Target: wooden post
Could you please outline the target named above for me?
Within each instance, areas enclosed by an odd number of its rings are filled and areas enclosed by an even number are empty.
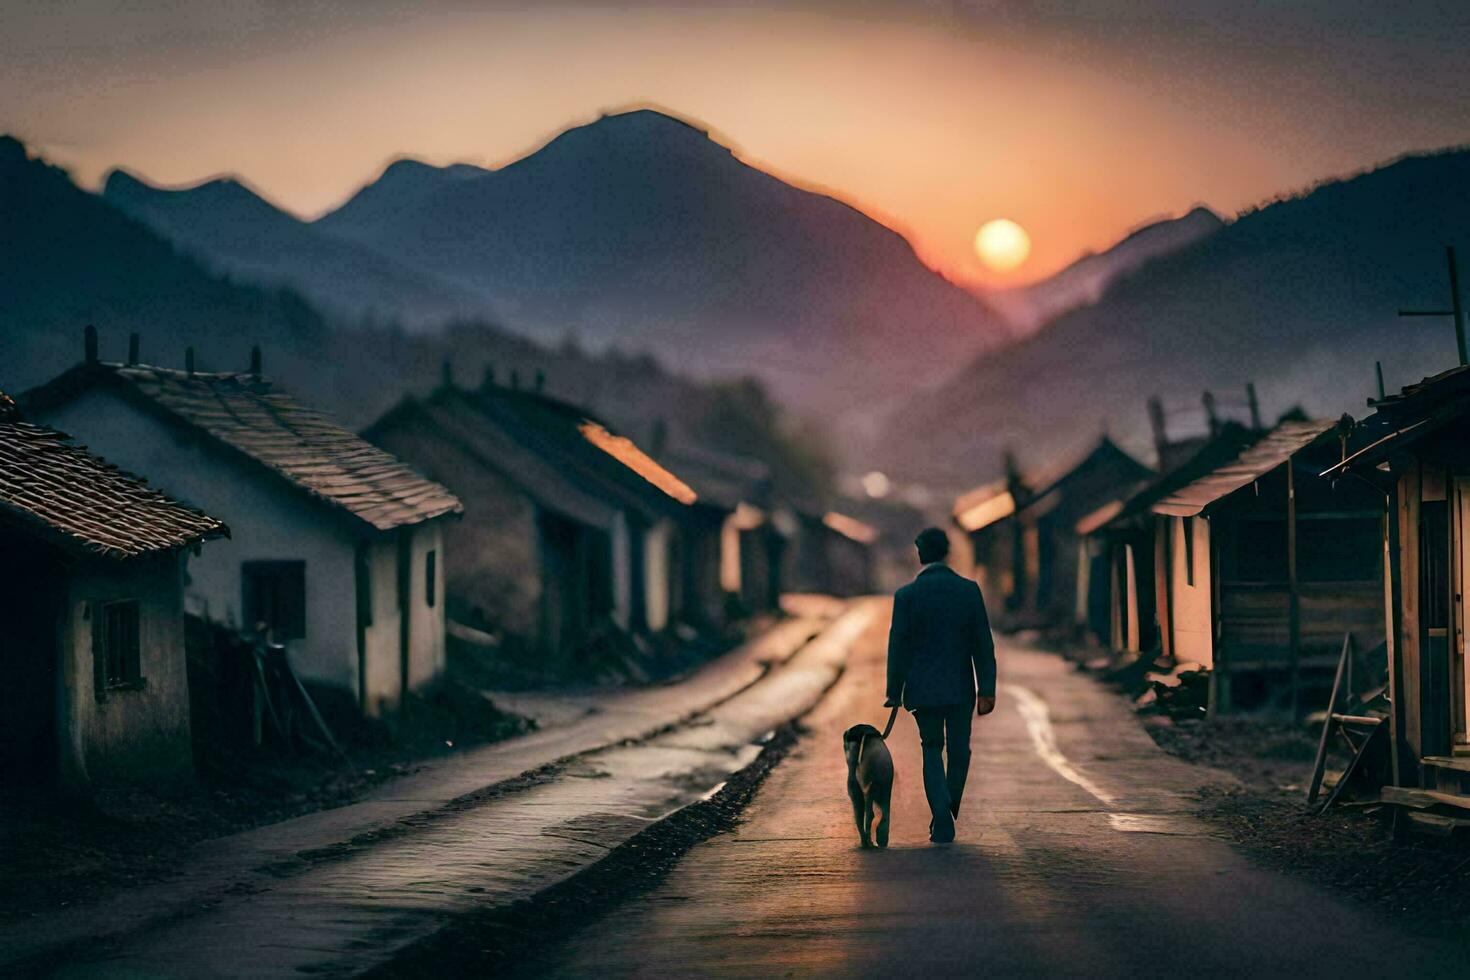
[[[1460,293],[1458,271],[1454,246],[1447,246],[1446,251],[1451,293],[1452,313],[1456,334],[1459,363],[1463,366],[1470,362],[1467,358],[1465,312]]]
[[[1451,306],[1450,310],[1398,310],[1398,316],[1452,316],[1456,334],[1458,361],[1461,366],[1468,365],[1467,352],[1465,310],[1460,293],[1457,261],[1454,246],[1446,246],[1446,253],[1450,282]]]
[[[1297,571],[1297,517],[1294,478],[1294,456],[1287,459],[1287,566],[1289,598],[1289,643],[1291,670],[1291,709],[1293,720],[1299,717],[1300,685],[1300,602]]]
[[[1219,434],[1219,424],[1215,399],[1211,391],[1204,391],[1202,395],[1202,402],[1206,415],[1209,435],[1213,437]]]
[[[1161,471],[1164,464],[1164,458],[1168,444],[1165,412],[1161,401],[1156,395],[1148,399],[1147,408],[1155,447]]]
[[[1377,397],[1379,401],[1385,400],[1386,396],[1385,384],[1381,361],[1375,361],[1375,366],[1377,389]]]
[[[1333,724],[1333,716],[1336,711],[1346,671],[1350,665],[1351,651],[1351,632],[1345,635],[1332,689],[1327,707],[1307,796],[1307,802],[1309,806],[1316,802],[1324,776],[1328,746]]]
[[[1254,382],[1247,382],[1246,387],[1251,427],[1258,431],[1263,428],[1262,423],[1258,398]]]

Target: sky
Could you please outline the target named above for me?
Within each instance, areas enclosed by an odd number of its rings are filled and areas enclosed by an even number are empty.
[[[619,108],[650,103],[701,123],[748,162],[845,199],[907,235],[922,259],[952,279],[1005,287],[1039,279],[1147,221],[1203,203],[1228,216],[1272,197],[1414,151],[1470,142],[1469,3],[1344,1],[1206,3],[1201,0],[1027,0],[601,4],[246,0],[192,2],[0,0],[0,125],[93,188],[116,165],[163,184],[185,185],[230,172],[282,207],[311,218],[341,202],[396,157],[498,166],[524,155],[562,129]],[[1033,239],[1032,257],[1010,274],[986,271],[972,251],[976,228],[1001,216],[1019,222]]]

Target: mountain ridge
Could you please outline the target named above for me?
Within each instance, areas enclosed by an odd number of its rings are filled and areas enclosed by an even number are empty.
[[[1397,318],[1399,307],[1445,305],[1444,245],[1470,246],[1470,150],[1458,147],[1410,156],[1265,203],[1182,249],[1158,257],[1113,284],[1097,303],[1063,313],[1026,339],[989,357],[974,360],[942,387],[912,400],[889,418],[870,448],[881,465],[940,487],[961,488],[999,472],[1001,451],[1009,445],[1038,460],[1063,453],[1104,427],[1140,448],[1148,446],[1144,402],[1152,394],[1173,405],[1199,405],[1201,390],[1227,391],[1254,381],[1269,417],[1301,400],[1309,412],[1325,416],[1361,410],[1373,383],[1374,360],[1382,361],[1390,385],[1404,384],[1453,364],[1454,340],[1447,324]]]

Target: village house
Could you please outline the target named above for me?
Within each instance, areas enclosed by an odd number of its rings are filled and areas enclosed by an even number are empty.
[[[1210,712],[1275,707],[1298,714],[1302,705],[1326,702],[1347,633],[1359,654],[1369,655],[1384,643],[1384,605],[1381,591],[1383,495],[1359,481],[1340,481],[1336,487],[1319,475],[1341,457],[1346,429],[1333,421],[1287,420],[1205,473],[1157,498],[1149,508],[1160,520],[1161,587],[1158,617],[1166,652],[1178,660],[1211,668]]]
[[[366,437],[403,456],[456,490],[470,503],[459,530],[465,545],[450,558],[449,585],[455,616],[472,626],[519,636],[560,671],[574,667],[595,632],[609,624],[634,635],[662,632],[678,619],[700,621],[718,602],[721,536],[727,512],[713,503],[699,506],[696,492],[633,444],[579,408],[536,391],[498,385],[489,376],[477,390],[459,388],[448,380],[427,397],[406,399],[367,430]]]
[[[792,591],[830,594],[841,597],[864,595],[872,591],[872,548],[878,537],[878,531],[860,520],[833,510],[820,511],[784,506],[778,508],[775,525],[785,539],[782,548],[782,581]]]
[[[1407,806],[1417,821],[1449,826],[1470,816],[1470,675],[1466,662],[1465,582],[1470,571],[1470,417],[1470,368],[1459,366],[1374,402],[1376,411],[1359,425],[1353,442],[1364,446],[1327,470],[1326,475],[1375,494],[1380,512],[1388,505],[1379,547],[1390,557],[1381,582],[1382,600],[1391,613],[1388,652],[1393,787],[1384,789],[1384,798]]]
[[[1024,564],[1019,524],[1013,520],[1018,501],[1026,499],[1028,492],[1012,459],[1006,456],[1006,477],[971,490],[957,499],[952,512],[952,520],[969,542],[973,575],[980,586],[994,618],[1001,619],[1005,612],[1013,608],[1018,594],[1016,572]]]
[[[992,582],[999,586],[998,622],[1009,627],[1042,627],[1072,623],[1076,618],[1079,544],[1076,522],[1106,503],[1139,488],[1153,472],[1104,436],[1078,459],[1056,469],[1023,478],[1008,459],[1006,478],[959,497],[953,511],[955,523],[969,536],[977,564],[983,568],[982,587]]]
[[[206,540],[229,534],[223,522],[179,503],[85,450],[59,431],[23,421],[13,401],[0,392],[0,619],[0,673],[0,796],[26,787],[59,786],[71,790],[117,781],[185,779],[192,771],[188,685],[185,664],[183,591],[186,555]]]
[[[725,599],[733,602],[737,613],[749,614],[777,609],[781,592],[781,551],[783,540],[770,521],[773,493],[770,467],[758,460],[687,446],[659,455],[665,462],[695,489],[701,502],[711,502],[723,508],[726,514],[721,527],[718,586]]]
[[[1111,500],[1079,520],[1074,529],[1081,543],[1078,570],[1079,623],[1100,643],[1113,651],[1139,653],[1167,647],[1170,638],[1159,633],[1159,610],[1167,606],[1166,580],[1155,571],[1167,567],[1167,557],[1161,550],[1167,538],[1157,531],[1165,520],[1152,513],[1152,504],[1233,458],[1260,435],[1231,421],[1218,427],[1214,435],[1158,445],[1159,458],[1170,460],[1171,466],[1135,493]]]
[[[126,363],[104,362],[97,357],[96,334],[88,328],[85,361],[27,395],[24,403],[41,419],[73,433],[124,468],[148,473],[158,486],[229,521],[234,535],[190,565],[185,595],[191,613],[247,632],[262,626],[287,648],[293,668],[303,679],[350,692],[365,713],[376,714],[399,705],[406,693],[433,684],[444,670],[443,519],[462,511],[455,496],[318,411],[304,405],[262,376],[258,350],[247,373],[196,372],[190,350],[183,370],[140,364],[134,336]]]

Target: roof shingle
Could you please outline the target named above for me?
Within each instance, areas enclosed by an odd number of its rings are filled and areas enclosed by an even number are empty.
[[[22,421],[13,402],[0,392],[0,511],[74,548],[112,558],[128,558],[192,545],[208,538],[229,535],[223,522],[179,503],[85,450],[60,431]]]
[[[449,490],[421,476],[400,460],[358,436],[321,411],[303,405],[271,383],[250,374],[190,372],[153,366],[104,363],[82,365],[43,389],[84,386],[93,381],[114,381],[176,420],[202,432],[263,465],[318,500],[342,510],[382,532],[463,511],[461,503]]]

